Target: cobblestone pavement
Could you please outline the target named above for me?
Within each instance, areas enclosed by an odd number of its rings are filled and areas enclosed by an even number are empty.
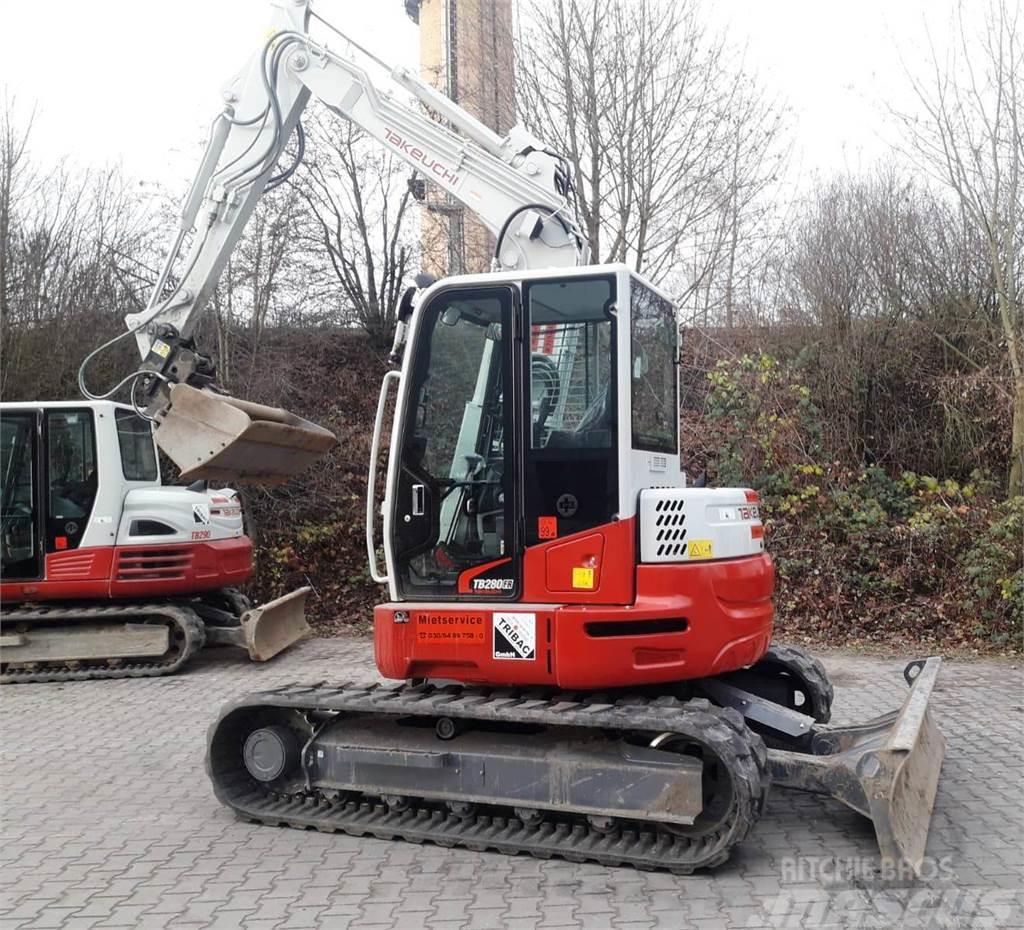
[[[838,804],[776,790],[754,834],[727,865],[710,874],[688,877],[265,827],[241,823],[216,803],[203,768],[205,732],[221,703],[248,691],[296,680],[373,678],[372,648],[364,639],[309,641],[266,666],[252,665],[231,650],[207,651],[184,675],[150,680],[20,685],[0,689],[2,844],[0,848],[0,925],[4,928],[290,928],[482,930],[790,927],[1023,927],[1022,844],[1024,833],[1024,674],[1008,661],[948,662],[932,702],[949,744],[928,846],[927,882],[882,883],[867,870],[876,851],[870,825]],[[898,706],[905,691],[900,662],[835,653],[824,657],[837,689],[836,720],[849,722]]]

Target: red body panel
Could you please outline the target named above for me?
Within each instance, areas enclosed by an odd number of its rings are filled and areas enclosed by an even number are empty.
[[[9,602],[79,599],[135,598],[182,595],[234,585],[245,581],[253,574],[252,544],[247,536],[232,539],[190,543],[91,548],[49,553],[46,557],[45,579],[41,581],[11,581],[0,585],[0,599]]]
[[[573,689],[598,689],[691,679],[734,670],[756,662],[769,647],[773,621],[774,569],[767,554],[716,562],[633,566],[632,556],[622,560],[635,580],[636,598],[627,604],[601,605],[594,600],[621,583],[622,565],[609,558],[609,531],[615,524],[574,539],[574,545],[558,552],[556,543],[536,547],[543,555],[527,553],[527,564],[545,566],[544,575],[525,578],[524,590],[537,592],[565,578],[561,559],[591,554],[598,542],[588,537],[605,533],[600,590],[556,599],[550,596],[529,602],[472,605],[456,603],[379,605],[375,611],[375,645],[377,666],[383,676],[399,679],[417,677],[441,678],[480,684],[513,685],[541,684]],[[511,658],[496,639],[502,613],[534,630],[533,653],[529,658]],[[612,636],[602,624],[669,619],[686,628],[669,632],[614,627]],[[408,622],[395,622],[396,611],[407,615]]]
[[[630,604],[634,599],[636,531],[635,519],[630,518],[527,548],[523,557],[523,590],[522,601],[532,603],[565,602],[569,593],[573,603]],[[572,588],[572,571],[573,567],[593,567],[595,586],[591,589]]]

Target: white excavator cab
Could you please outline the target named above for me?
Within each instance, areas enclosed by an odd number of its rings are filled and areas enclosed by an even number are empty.
[[[563,537],[634,518],[640,489],[656,486],[685,487],[678,456],[677,389],[678,325],[672,300],[623,264],[447,278],[423,294],[411,326],[395,417],[384,516],[384,551],[394,599],[455,598],[486,580],[502,591],[515,592],[524,587],[522,550],[555,536]],[[474,573],[498,561],[485,580]],[[368,548],[374,561],[377,545],[371,537]],[[369,514],[378,512],[371,495]]]

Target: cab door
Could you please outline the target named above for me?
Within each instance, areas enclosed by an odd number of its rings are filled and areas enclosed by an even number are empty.
[[[82,408],[46,409],[44,416],[44,441],[46,485],[44,552],[49,553],[78,549],[85,535],[98,491],[99,478],[94,415],[92,409]]]
[[[6,581],[42,579],[43,573],[43,547],[41,543],[41,506],[39,496],[39,437],[38,414],[35,410],[0,414],[0,579]]]
[[[515,599],[520,583],[515,519],[517,500],[514,397],[513,322],[517,307],[515,291],[507,287],[445,289],[420,309],[399,440],[396,486],[391,491],[391,532],[396,584],[402,599],[453,600],[461,598]]]
[[[523,349],[531,376],[525,386],[526,429],[524,487],[524,546],[530,547],[611,523],[619,511],[618,480],[619,427],[617,413],[616,284],[614,275],[577,276],[529,281],[524,288],[526,332]]]

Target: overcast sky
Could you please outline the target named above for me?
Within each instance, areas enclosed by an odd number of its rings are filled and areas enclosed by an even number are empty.
[[[131,176],[180,188],[195,170],[206,128],[220,105],[220,88],[261,41],[270,14],[265,0],[175,0],[165,3],[130,0],[50,0],[40,3],[6,1],[0,32],[0,83],[16,95],[24,113],[37,105],[33,149],[44,160],[70,153],[81,165],[119,161]],[[900,54],[915,68],[925,62],[925,23],[941,47],[951,39],[950,0],[707,0],[707,11],[763,77],[766,87],[790,103],[795,119],[796,163],[805,175],[868,165],[889,154],[883,104],[910,105]],[[317,0],[315,9],[389,62],[416,64],[418,53],[416,26],[405,16],[403,0]],[[982,2],[967,0],[968,20],[980,26]]]

